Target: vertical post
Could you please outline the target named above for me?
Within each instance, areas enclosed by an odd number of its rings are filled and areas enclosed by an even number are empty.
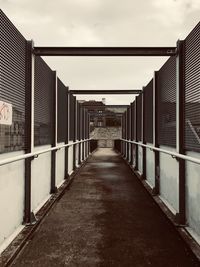
[[[127,107],[126,118],[126,140],[128,140],[128,109]],[[128,162],[128,144],[130,143],[126,142],[126,159]]]
[[[124,138],[124,113],[121,117],[121,134],[123,140]],[[121,141],[121,154],[123,158],[124,151],[123,147],[124,141]]]
[[[123,140],[124,138],[124,113],[121,117],[121,134]],[[121,143],[121,154],[123,158],[123,146],[124,142],[122,140]]]
[[[132,119],[133,111],[133,103],[131,103],[130,106],[130,140],[133,141],[133,124],[132,126],[133,122],[133,117]],[[133,146],[131,142],[130,147],[130,159],[129,161],[131,166],[133,163]]]
[[[87,139],[91,138],[90,137],[90,115],[88,112],[88,123],[87,128],[88,126],[88,132]],[[88,141],[88,157],[90,153],[90,141]]]
[[[33,152],[34,146],[34,81],[35,61],[35,57],[33,53],[32,52],[34,46],[33,41],[27,41],[26,44],[26,78],[25,85],[26,89],[25,94],[25,139],[26,137],[25,153],[29,153]],[[25,159],[25,187],[24,212],[24,216],[23,220],[24,224],[34,224],[36,221],[35,217],[32,211],[31,210],[31,162],[34,158],[29,158]]]
[[[67,109],[66,107],[66,135],[65,144],[68,144],[69,140],[69,89],[70,88],[66,87],[66,103],[67,101],[66,105]],[[68,156],[69,148],[67,147],[65,147],[65,179],[69,178],[68,169]]]
[[[131,119],[132,117],[131,122],[132,134],[131,139],[132,141],[135,140],[135,134],[134,136],[135,130],[135,102],[132,102],[131,113]],[[134,159],[134,153],[133,155],[134,147],[136,145],[132,144],[131,147],[131,164],[133,167]]]
[[[135,117],[135,122],[134,120],[135,124],[135,141],[138,142],[137,126],[137,108],[138,102],[138,98],[136,95],[135,102],[135,115],[134,113]],[[135,148],[135,168],[134,168],[136,172],[138,169],[138,146],[136,143]]]
[[[86,109],[82,108],[82,138],[84,141],[85,137],[85,127],[84,123],[85,119],[85,110]],[[82,145],[82,159],[84,162],[85,156],[84,158],[85,152],[85,144],[83,141]]]
[[[78,102],[77,115],[77,121],[78,133],[78,137],[77,135],[79,142],[81,139],[81,108],[79,103]],[[78,165],[82,164],[81,163],[81,143],[79,143],[78,146],[79,153],[78,156]]]
[[[177,45],[177,49],[178,53],[176,57],[176,83],[177,81],[176,88],[176,126],[177,124],[176,131],[176,152],[181,154],[185,154],[185,146],[184,142],[185,138],[184,136],[185,120],[185,112],[184,108],[185,98],[185,42],[183,41],[178,40]],[[185,202],[185,161],[182,159],[178,159],[179,169],[179,211],[176,215],[176,222],[184,225],[186,221]]]
[[[145,89],[143,86],[142,101],[142,115],[141,113],[142,119],[142,143],[145,144],[146,144],[145,139]],[[142,149],[142,162],[143,168],[142,179],[146,179],[146,149],[144,146]]]
[[[158,142],[158,90],[157,86],[158,72],[156,71],[154,72],[153,83],[153,146],[155,147],[159,147]],[[154,159],[155,163],[154,167],[155,179],[155,185],[152,191],[152,194],[155,195],[159,194],[160,188],[160,170],[159,157],[159,153],[158,151],[154,151]]]
[[[54,85],[52,97],[53,106],[52,115],[52,147],[55,147],[57,144],[57,78],[56,71],[54,71]],[[50,193],[52,194],[56,192],[57,191],[56,182],[56,150],[55,150],[51,152],[51,188]]]
[[[125,140],[127,140],[127,116],[128,108],[125,113]],[[127,159],[127,142],[125,142],[125,159]]]
[[[128,109],[128,139],[130,142],[131,136],[131,104]],[[128,158],[127,159],[130,164],[130,159],[131,159],[130,155],[131,149],[130,150],[131,144],[132,143],[128,143]]]
[[[76,129],[77,129],[76,125],[77,121],[77,113],[76,102],[76,98],[77,97],[73,96],[73,104],[74,120],[74,125],[73,138],[73,142],[76,142],[77,141],[76,137],[77,139],[77,133]],[[73,170],[77,169],[76,168],[76,145],[73,145]]]
[[[84,128],[85,130],[84,135],[84,139],[88,138],[87,137],[87,111],[85,108],[85,113]],[[87,157],[87,142],[85,142],[85,155],[84,156],[86,160]]]

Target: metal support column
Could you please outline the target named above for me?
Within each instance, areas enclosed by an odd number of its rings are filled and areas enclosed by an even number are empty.
[[[124,139],[128,140],[128,108],[125,114],[127,114],[125,116],[126,130],[126,138]],[[126,142],[125,144],[126,148],[125,151],[126,151],[125,155],[125,159],[128,160],[128,144],[130,143]]]
[[[130,127],[131,131],[130,136],[131,141],[133,141],[134,138],[133,133],[133,121],[134,123],[133,116],[133,103],[131,103],[130,108]],[[133,165],[133,144],[130,144],[130,151],[131,149],[130,158],[130,165]]]
[[[87,139],[87,119],[88,113],[86,109],[85,111],[85,118],[84,122],[85,128],[85,134],[84,139]],[[87,146],[87,142],[85,142],[85,155],[84,156],[86,160],[87,156],[87,152],[88,154],[87,149],[88,151]]]
[[[159,147],[158,142],[158,90],[157,86],[158,72],[156,71],[154,72],[153,85],[153,143],[154,147]],[[155,195],[159,194],[160,188],[160,170],[159,157],[159,153],[158,151],[154,151],[154,159],[155,163],[154,167],[155,179],[155,183],[154,187],[152,191],[152,194]]]
[[[177,82],[176,89],[177,87],[176,94],[176,121],[177,125],[176,130],[176,152],[181,154],[185,154],[185,146],[184,139],[185,141],[184,131],[185,125],[184,127],[185,119],[185,112],[184,108],[185,102],[185,42],[179,40],[177,43],[177,49],[178,53],[176,57],[176,72],[177,76],[176,80]],[[178,159],[179,163],[179,211],[176,215],[176,222],[180,224],[185,225],[186,221],[185,200],[185,161],[182,159]]]
[[[142,115],[141,113],[142,121],[142,143],[145,144],[146,144],[145,139],[145,95],[144,88],[143,86],[142,101]],[[142,175],[142,179],[146,179],[146,148],[144,147],[142,147],[142,164],[143,170]]]
[[[73,142],[76,142],[77,140],[77,126],[76,128],[77,120],[77,105],[76,98],[77,97],[73,96],[73,104],[74,120],[74,131]],[[73,170],[77,169],[76,168],[76,145],[73,145]]]
[[[33,46],[33,41],[27,41],[26,44],[26,82],[25,87],[26,85],[25,106],[25,134],[26,140],[25,153],[29,153],[33,152],[34,144],[34,79],[35,61],[35,57],[32,53]],[[34,224],[36,221],[34,214],[31,210],[31,163],[34,158],[32,157],[33,158],[29,158],[25,159],[25,185],[24,214],[23,223],[26,224]]]
[[[67,100],[66,107],[66,119],[65,117],[66,123],[66,135],[65,144],[68,144],[69,142],[69,89],[70,88],[66,87]],[[69,152],[69,148],[67,147],[65,147],[65,179],[68,179],[69,178],[68,167]]]
[[[138,98],[136,95],[135,102],[135,115],[134,113],[135,117],[135,121],[134,119],[135,125],[135,141],[138,142],[137,129],[137,110]],[[138,145],[135,145],[135,168],[134,168],[136,172],[138,169]]]
[[[52,118],[52,147],[58,146],[57,145],[57,78],[56,71],[54,71],[54,89],[52,99],[53,103]],[[51,186],[50,193],[52,194],[56,192],[57,192],[56,181],[56,150],[55,150],[51,152]]]
[[[88,125],[87,123],[88,132],[87,139],[91,138],[90,137],[90,115],[88,112]],[[88,157],[90,153],[90,141],[88,141]]]
[[[84,141],[85,137],[85,127],[84,123],[85,119],[85,110],[86,109],[82,108],[82,138]],[[84,154],[85,156],[85,144],[83,141],[82,146],[82,161],[86,160],[85,159]]]
[[[122,138],[125,139],[124,132],[124,113],[122,117],[121,116],[121,120],[122,134]],[[121,141],[121,154],[123,158],[124,156],[124,141]]]
[[[81,110],[80,105],[81,104],[77,103],[77,137],[80,142],[81,139]],[[78,146],[79,153],[78,154],[78,165],[82,164],[81,163],[81,143],[79,143]]]

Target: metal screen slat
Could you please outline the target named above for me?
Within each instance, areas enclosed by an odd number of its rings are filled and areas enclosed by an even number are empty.
[[[57,118],[57,122],[58,128],[57,130],[58,142],[65,142],[67,137],[67,117],[68,113],[67,112],[68,108],[67,95],[67,90],[65,86],[59,78],[57,80],[58,93]]]
[[[137,133],[137,141],[141,141],[142,139],[142,94],[140,94],[137,98],[137,106],[136,104],[137,110],[137,125],[136,129]]]
[[[25,126],[25,77],[26,55],[26,40],[1,10],[0,11],[0,77],[0,100],[12,104],[13,113],[12,116],[12,126],[4,125],[0,125],[0,153],[20,150],[25,149],[25,134],[24,130]]]
[[[131,118],[132,124],[131,122],[132,132],[132,140],[135,140],[135,100],[132,105],[132,114]]]
[[[152,79],[145,88],[144,91],[144,101],[145,105],[144,112],[145,112],[144,117],[144,129],[145,127],[144,136],[144,141],[146,142],[153,143],[153,79]]]
[[[171,56],[158,72],[158,115],[158,141],[159,145],[166,145],[172,147],[176,147],[176,58]]]
[[[75,99],[73,95],[71,93],[70,96],[70,112],[69,116],[70,120],[69,127],[70,127],[69,130],[69,140],[74,140],[75,135],[74,128],[75,124],[74,126],[75,122]]]
[[[186,50],[185,59],[185,149],[195,151],[200,151],[200,51],[199,47],[200,41],[200,22],[192,31],[188,36],[185,41],[185,52]]]
[[[54,76],[53,72],[41,57],[36,56],[35,61],[35,80],[34,103],[34,142],[35,146],[41,145],[52,144],[52,116],[52,112],[54,112],[53,101],[54,80]]]

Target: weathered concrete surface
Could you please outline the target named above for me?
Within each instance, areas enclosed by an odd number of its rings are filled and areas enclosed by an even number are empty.
[[[100,149],[93,156],[75,179],[70,188],[49,213],[35,233],[32,239],[27,245],[15,261],[13,266],[32,266],[36,267],[55,266],[79,266],[83,267],[94,266],[103,266],[107,267],[111,266],[140,267],[146,266],[161,267],[186,267],[199,266],[199,264],[189,252],[175,230],[136,178],[132,174],[130,170],[122,160],[110,149]]]

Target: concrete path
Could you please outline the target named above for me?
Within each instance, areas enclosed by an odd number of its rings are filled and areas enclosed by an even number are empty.
[[[188,267],[199,266],[199,264],[190,253],[174,229],[151,198],[137,179],[119,156],[110,149],[99,149],[92,157],[81,171],[79,176],[76,177],[69,189],[56,205],[53,208],[46,217],[35,233],[32,239],[26,246],[12,265],[21,267],[26,266],[42,267],[61,266],[74,266],[89,267],[102,266],[107,267],[111,266],[140,267],[146,266],[161,267]]]

